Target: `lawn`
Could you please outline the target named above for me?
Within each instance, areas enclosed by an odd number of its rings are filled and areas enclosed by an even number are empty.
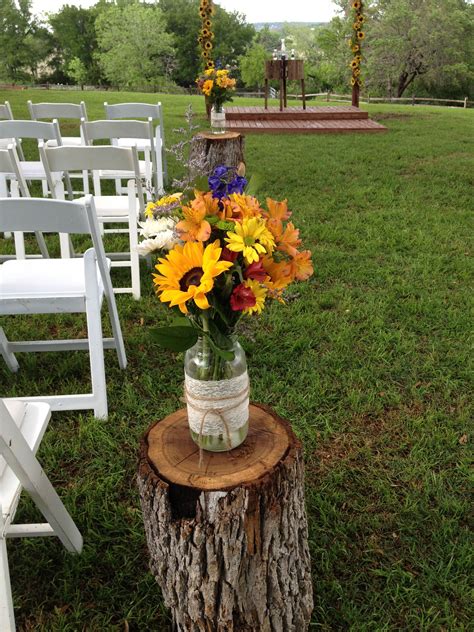
[[[311,630],[398,631],[472,630],[472,543],[469,530],[469,454],[472,450],[473,386],[472,342],[473,302],[473,110],[383,105],[368,107],[371,117],[389,127],[385,134],[247,136],[246,143],[247,170],[264,176],[260,197],[286,198],[307,247],[313,251],[315,273],[309,282],[294,286],[285,306],[275,304],[258,319],[247,321],[241,339],[248,356],[253,400],[268,404],[289,421],[305,446],[307,499],[315,601]],[[133,630],[165,632],[171,626],[157,587],[147,568],[147,554],[135,479],[138,440],[151,422],[181,407],[182,358],[151,345],[148,328],[170,317],[154,296],[149,271],[142,266],[142,301],[123,295],[117,297],[129,362],[126,372],[119,369],[113,351],[106,352],[110,419],[98,422],[90,414],[55,413],[39,454],[42,462],[84,536],[84,553],[77,557],[69,556],[54,538],[8,542],[17,623],[20,630],[75,631]],[[12,376],[0,362],[1,396],[42,394],[87,389],[88,355],[78,352],[70,354],[22,354],[20,373]],[[0,93],[0,102],[8,98],[16,118],[27,118],[26,101],[86,101],[90,120],[103,117],[102,102],[156,101],[156,95],[20,90]],[[1,323],[10,338],[74,334],[84,329],[84,322],[73,317],[21,319],[3,318]],[[162,96],[168,145],[179,137],[172,130],[182,125],[185,108],[190,102],[204,126],[202,97]],[[37,517],[30,503],[23,502],[17,519]],[[12,247],[0,238],[0,251]]]

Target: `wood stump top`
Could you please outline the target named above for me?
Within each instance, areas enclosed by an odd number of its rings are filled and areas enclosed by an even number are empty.
[[[188,425],[186,409],[178,410],[152,426],[142,441],[142,454],[159,477],[169,483],[207,491],[230,489],[241,485],[254,483],[259,479],[270,473],[287,455],[289,448],[299,443],[287,422],[279,417],[270,409],[261,405],[250,404],[249,434],[242,445],[230,451],[217,453],[203,450],[200,463],[200,450],[191,438]]]
[[[242,135],[237,132],[227,132],[220,134],[215,134],[211,132],[200,132],[195,135],[195,137],[212,141],[229,140],[234,140],[240,137]]]

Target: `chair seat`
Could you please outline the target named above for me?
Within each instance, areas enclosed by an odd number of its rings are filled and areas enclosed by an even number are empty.
[[[2,313],[2,301],[10,299],[17,300],[26,297],[33,300],[51,298],[51,312],[58,312],[57,306],[61,299],[85,297],[85,280],[84,261],[81,257],[72,259],[47,259],[25,260],[9,260],[0,266],[0,313]],[[98,266],[97,275],[100,295],[102,296],[104,290]],[[25,314],[29,311],[25,301]],[[110,260],[108,264],[110,269]]]
[[[80,136],[78,137],[74,136],[76,137],[62,137],[62,145],[65,146],[80,146],[84,145],[83,140]],[[46,141],[46,146],[49,147],[57,147],[57,141],[52,139],[53,140],[50,140]]]
[[[41,161],[21,161],[20,164],[24,176],[26,180],[35,179],[46,180],[46,175],[44,167]]]
[[[135,177],[134,172],[128,172],[120,171],[120,172],[112,170],[99,170],[99,177],[104,178],[110,178],[131,179]],[[146,166],[146,161],[140,159],[139,163],[140,177],[146,177],[147,173]]]
[[[106,218],[115,217],[128,218],[129,208],[128,196],[93,196],[98,218]],[[138,199],[136,199],[136,212],[138,217],[140,211],[140,207]],[[85,198],[78,198],[75,202],[84,203]]]
[[[48,404],[44,403],[27,403],[17,400],[7,400],[3,401],[33,453],[36,453],[48,424],[50,417],[50,408]],[[12,506],[18,498],[21,490],[21,486],[20,482],[2,456],[0,456],[0,503],[4,520],[7,519],[12,510]]]

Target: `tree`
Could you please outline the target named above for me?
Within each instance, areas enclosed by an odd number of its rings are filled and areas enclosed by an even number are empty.
[[[101,4],[87,9],[73,5],[65,5],[55,14],[49,15],[49,22],[53,30],[53,35],[57,43],[56,54],[57,58],[55,66],[62,68],[67,76],[73,78],[68,71],[73,59],[78,59],[85,70],[84,82],[96,85],[102,83],[102,73],[96,57],[97,43],[97,37],[95,23],[101,9]]]
[[[34,36],[39,26],[31,13],[31,0],[19,0],[18,5],[12,0],[0,0],[0,73],[6,78],[13,81],[20,81],[31,78],[31,69],[35,70],[39,62],[38,58],[39,48],[35,46]],[[40,55],[46,54],[46,51],[42,50]]]
[[[472,8],[463,0],[379,0],[368,32],[369,50],[369,71],[371,83],[377,86],[394,86],[397,97],[401,97],[404,93],[418,78],[423,77],[425,84],[434,86],[454,78],[460,80],[462,76],[469,72],[469,64],[465,57],[465,38],[469,30],[472,37]]]
[[[162,11],[157,7],[134,2],[123,6],[111,6],[99,14],[96,20],[96,28],[99,47],[98,59],[105,75],[112,84],[122,88],[138,88],[144,86],[150,86],[156,88],[167,81],[174,56],[173,38],[165,29],[166,24]]]
[[[255,42],[263,46],[267,52],[272,52],[276,49],[280,48],[281,39],[281,35],[279,32],[270,30],[269,25],[264,25],[264,27],[258,31],[255,37]]]
[[[269,56],[262,44],[254,43],[240,59],[240,72],[242,81],[244,85],[250,88],[256,87],[259,89],[263,86],[265,75],[265,62]]]
[[[168,31],[173,34],[176,51],[176,64],[172,73],[173,79],[182,86],[194,86],[196,78],[202,68],[202,62],[198,45],[198,38],[201,27],[201,20],[199,16],[199,0],[160,0],[160,7],[164,14]],[[255,32],[254,27],[246,23],[244,16],[237,12],[228,13],[218,5],[215,5],[215,13],[213,17],[214,47],[212,53],[214,60],[218,60],[221,64],[235,66],[238,59],[252,43]]]
[[[75,83],[81,86],[81,89],[83,89],[88,77],[88,71],[84,64],[78,57],[74,57],[69,63],[66,71],[68,75],[72,78]]]

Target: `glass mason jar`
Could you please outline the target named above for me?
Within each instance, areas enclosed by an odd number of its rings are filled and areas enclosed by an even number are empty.
[[[211,109],[211,115],[210,120],[212,132],[215,134],[224,134],[226,130],[225,127],[225,111],[223,106],[221,105],[214,104]]]
[[[184,367],[185,377],[185,394],[187,403],[188,421],[192,438],[200,448],[214,452],[231,450],[244,442],[248,432],[249,404],[249,383],[245,353],[238,341],[233,339],[234,359],[225,360],[214,352],[208,340],[204,337],[200,337],[195,345],[186,351]]]

